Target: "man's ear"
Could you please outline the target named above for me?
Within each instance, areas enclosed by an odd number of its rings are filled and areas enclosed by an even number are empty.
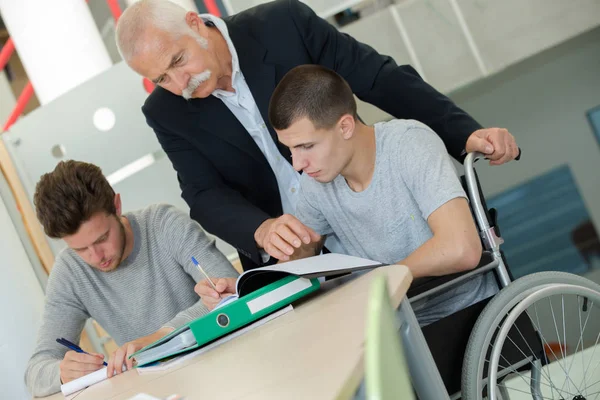
[[[203,36],[201,33],[202,28],[205,28],[204,22],[200,16],[197,13],[190,11],[186,13],[185,20],[186,24],[193,30]]]
[[[345,140],[352,138],[355,128],[355,122],[354,117],[353,117],[349,114],[344,114],[340,119],[338,123],[339,129],[341,130],[342,136]]]
[[[119,216],[121,216],[122,212],[122,204],[120,196],[120,194],[116,193],[114,199],[114,203],[116,211],[116,215]]]

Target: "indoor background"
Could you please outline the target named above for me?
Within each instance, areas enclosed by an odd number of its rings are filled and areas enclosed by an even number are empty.
[[[477,168],[489,206],[499,209],[499,224],[506,242],[503,248],[515,276],[546,270],[574,272],[600,282],[600,245],[596,228],[600,223],[600,2],[593,0],[554,1],[532,0],[349,0],[306,0],[317,13],[357,39],[394,58],[398,64],[412,64],[424,79],[451,98],[485,126],[506,127],[515,137],[523,153],[522,160],[499,167],[490,167],[480,160]],[[100,45],[105,65],[54,97],[37,89],[31,62],[35,57],[24,58],[34,34],[19,43],[15,32],[15,47],[0,75],[0,161],[0,255],[0,308],[3,322],[0,332],[0,358],[14,362],[1,364],[0,387],[8,386],[12,399],[27,398],[22,375],[33,347],[43,305],[44,288],[53,257],[65,244],[44,238],[32,215],[32,196],[37,180],[61,159],[87,160],[100,166],[124,201],[124,211],[137,209],[155,202],[167,202],[188,211],[180,195],[175,173],[140,111],[149,87],[121,61],[114,42],[114,4],[124,10],[131,1],[90,0],[77,12],[35,28],[38,35],[61,37],[70,18],[89,21],[86,28]],[[203,12],[209,11],[225,16],[259,4],[262,0],[229,0],[209,2],[186,0],[183,6]],[[10,46],[11,28],[21,29],[15,9],[16,0],[0,0],[0,47]],[[112,345],[101,329],[90,322],[86,330],[85,347],[109,353]],[[38,58],[37,68],[64,70],[72,60],[48,48],[45,58]],[[369,124],[390,117],[379,110],[361,103],[358,114]],[[218,247],[232,262],[237,263],[236,249],[218,239]],[[32,81],[34,94],[24,105],[18,101]],[[8,123],[18,104],[24,106],[14,124]],[[26,0],[34,7],[47,8],[46,2]],[[51,3],[82,3],[86,0],[64,0]]]

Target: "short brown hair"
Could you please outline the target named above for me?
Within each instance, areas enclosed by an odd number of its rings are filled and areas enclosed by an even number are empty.
[[[272,126],[278,130],[286,129],[297,120],[305,117],[309,119],[317,129],[328,129],[333,127],[343,115],[349,114],[357,119],[357,108],[353,93],[347,82],[334,71],[319,65],[303,65],[294,68],[285,75],[276,88],[271,98],[269,108],[269,118]]]
[[[102,211],[108,214],[116,214],[116,208],[114,202],[115,193],[99,167],[89,163],[70,160],[59,162],[54,171],[43,175],[37,185],[34,197],[34,204],[36,208],[37,216],[48,236],[54,238],[61,238],[76,233],[83,222],[87,221],[95,214]]]

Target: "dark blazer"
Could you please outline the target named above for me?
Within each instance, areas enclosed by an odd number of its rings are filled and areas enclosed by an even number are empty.
[[[389,57],[378,54],[374,49],[353,39],[317,16],[309,7],[296,0],[277,0],[225,18],[231,39],[237,51],[241,70],[273,138],[283,156],[290,162],[290,151],[278,142],[276,134],[268,122],[268,105],[270,97],[277,84],[290,69],[301,64],[319,64],[334,70],[348,82],[357,97],[376,106],[397,118],[416,119],[430,126],[443,140],[450,154],[459,159],[469,134],[482,127],[451,101],[424,82],[411,66],[399,66]],[[275,176],[267,161],[251,137],[222,101],[212,96],[188,101],[157,86],[141,108],[177,172],[183,198],[191,208],[191,217],[200,223],[203,228],[236,247],[245,270],[261,265],[262,261],[254,240],[254,232],[265,219],[282,215],[282,207]]]

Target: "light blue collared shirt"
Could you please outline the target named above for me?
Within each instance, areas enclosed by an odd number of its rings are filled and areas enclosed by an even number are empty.
[[[296,215],[296,207],[298,202],[300,190],[300,175],[286,159],[282,156],[269,132],[256,103],[240,69],[237,52],[230,38],[226,24],[222,19],[208,14],[199,15],[203,20],[212,22],[225,39],[232,57],[232,86],[235,92],[231,92],[219,89],[214,90],[212,95],[221,100],[228,108],[251,136],[267,160],[276,177],[282,204],[283,212],[287,214]],[[330,251],[343,253],[343,248],[335,235],[331,235],[327,239],[325,244]],[[261,251],[262,261],[267,262],[270,257],[266,252]]]
[[[224,103],[251,136],[267,160],[276,177],[282,203],[283,212],[294,216],[298,199],[300,187],[299,179],[300,175],[280,153],[271,135],[240,69],[236,50],[229,36],[225,22],[221,19],[208,14],[202,14],[201,17],[214,23],[225,39],[232,57],[232,86],[236,92],[231,92],[219,89],[215,90],[212,94]]]

